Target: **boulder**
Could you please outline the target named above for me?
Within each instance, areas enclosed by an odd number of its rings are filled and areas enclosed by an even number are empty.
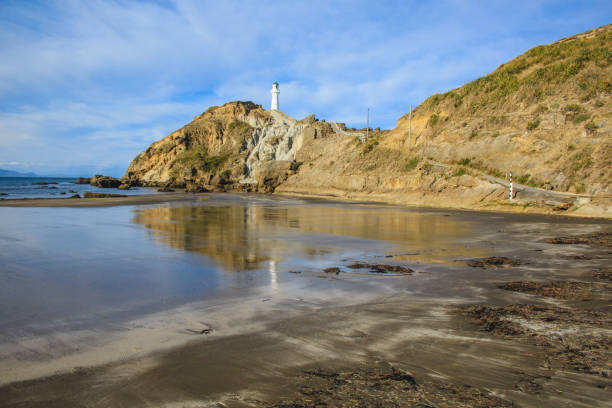
[[[232,181],[224,175],[216,175],[211,178],[210,183],[211,186],[221,187],[230,184],[232,184]]]
[[[91,178],[81,178],[81,177],[76,180],[75,184],[90,184],[91,180]]]
[[[224,184],[224,180],[218,175],[214,175],[209,183],[213,186],[220,186]]]
[[[196,193],[207,192],[208,190],[203,186],[197,183],[193,182],[187,182],[186,184],[185,191],[191,193]]]
[[[257,187],[259,191],[268,192],[273,192],[277,186],[287,179],[291,165],[290,161],[275,160],[262,163],[261,165],[254,170],[253,175],[257,182]]]
[[[122,177],[120,180],[122,184],[128,185],[131,187],[139,187],[146,186],[138,180],[125,177]]]
[[[131,189],[131,186],[128,184],[122,183],[124,184],[119,185],[118,189],[121,190],[127,190]]]
[[[315,114],[310,114],[310,115],[303,119],[297,122],[300,123],[311,125],[317,121]]]
[[[186,186],[186,182],[182,181],[173,181],[164,186],[166,187],[171,188],[185,188]]]
[[[100,175],[96,175],[90,179],[90,185],[105,188],[118,188],[122,183],[120,180],[112,177]]]

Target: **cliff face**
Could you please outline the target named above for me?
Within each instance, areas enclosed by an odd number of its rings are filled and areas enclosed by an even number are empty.
[[[261,106],[248,102],[232,102],[219,107],[212,107],[185,126],[152,145],[133,160],[124,177],[128,183],[155,186],[167,185],[174,186],[185,186],[198,190],[222,190],[271,191],[291,173],[291,164],[305,140],[327,132],[328,125],[316,121],[311,117],[303,121],[298,121],[280,112],[263,110]]]
[[[354,135],[335,131],[329,123],[309,117],[299,122],[279,112],[267,111],[250,102],[234,102],[209,109],[189,124],[152,145],[134,159],[124,178],[133,184],[187,186],[191,190],[234,190],[276,192],[390,201],[408,204],[471,208],[503,207],[508,188],[491,177],[503,178],[512,170],[515,182],[539,188],[549,181],[553,189],[591,195],[591,199],[609,204],[612,175],[612,26],[606,26],[545,46],[537,47],[501,66],[491,74],[444,94],[432,96],[414,110],[410,127],[408,114],[401,117],[393,131],[370,131],[370,139],[364,142]],[[541,201],[545,198],[523,190],[518,195],[522,200]],[[567,208],[567,201],[558,197],[552,200],[552,206]]]
[[[175,185],[183,185],[188,182],[208,182],[211,177],[224,170],[226,175],[242,174],[241,160],[246,154],[247,141],[252,133],[251,124],[264,126],[270,121],[270,115],[254,104],[237,102],[218,107],[212,107],[197,117],[192,122],[161,140],[154,143],[132,161],[124,178],[133,182],[150,185],[170,184]]]

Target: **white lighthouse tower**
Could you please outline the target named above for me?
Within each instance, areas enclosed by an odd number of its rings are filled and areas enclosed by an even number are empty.
[[[275,81],[272,86],[271,92],[272,96],[271,103],[271,110],[279,110],[279,95],[280,91],[279,88],[279,84]]]

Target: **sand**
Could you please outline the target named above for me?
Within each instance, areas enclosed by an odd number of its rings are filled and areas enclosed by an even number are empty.
[[[352,406],[333,403],[333,394],[341,392],[340,384],[333,383],[318,387],[317,378],[306,375],[313,370],[342,374],[378,369],[382,365],[391,366],[411,374],[422,389],[427,390],[427,384],[434,384],[436,389],[425,395],[425,401],[448,399],[453,389],[443,387],[469,385],[462,406],[470,406],[475,390],[486,397],[496,395],[508,404],[518,403],[522,406],[551,406],[556,405],[580,407],[608,406],[610,379],[567,370],[554,372],[541,368],[538,347],[484,335],[454,312],[462,299],[407,297],[398,295],[346,306],[291,306],[289,300],[269,307],[277,317],[263,316],[252,321],[247,302],[242,309],[249,318],[231,328],[218,323],[215,316],[206,316],[214,330],[211,334],[198,336],[188,344],[91,368],[77,366],[68,373],[0,388],[0,406],[87,406],[106,407],[129,406],[195,407],[217,406],[222,407],[315,406],[312,401],[332,400],[330,406]],[[520,385],[545,376],[543,388],[534,393],[522,391]],[[377,386],[365,383],[359,386],[358,402],[374,395]],[[401,399],[408,395],[402,386]],[[194,319],[192,327],[199,328]],[[225,322],[234,322],[230,316]]]
[[[604,314],[592,323],[588,321],[543,321],[528,317],[511,321],[538,333],[543,342],[560,335],[588,329],[603,336],[604,345],[610,342],[609,310],[610,293],[596,272],[610,265],[610,248],[585,245],[555,245],[544,241],[550,232],[527,220],[522,224],[524,241],[507,243],[521,265],[470,267],[467,259],[464,267],[423,264],[407,275],[300,273],[303,284],[277,292],[270,290],[186,305],[125,323],[124,330],[106,337],[104,327],[85,333],[68,333],[64,339],[70,350],[64,355],[52,355],[1,367],[0,406],[15,407],[277,407],[354,406],[538,406],[609,407],[611,376],[576,368],[551,358],[550,350],[531,338],[488,329],[468,308],[483,304],[490,310],[512,304],[528,304],[594,311]],[[595,285],[597,297],[588,299],[548,297],[499,288],[504,282],[580,280]],[[153,204],[186,199],[180,194],[129,198],[130,204]],[[612,231],[611,223],[590,224],[590,231]],[[568,222],[557,232],[566,236],[579,232]],[[112,199],[98,199],[90,205],[114,205]],[[603,350],[603,360],[610,364],[609,351]],[[370,263],[381,263],[380,259],[363,259]],[[187,195],[192,200],[200,196]]]
[[[54,198],[32,199],[8,199],[0,200],[0,207],[70,207],[74,208],[85,207],[105,207],[127,205],[138,205],[157,204],[182,201],[198,201],[208,199],[203,195],[196,195],[188,193],[176,192],[178,193],[165,193],[146,195],[136,195],[124,197],[100,198]]]
[[[209,193],[195,193],[175,192],[147,195],[107,198],[55,198],[33,199],[0,199],[0,207],[103,207],[127,205],[139,205],[156,204],[181,201],[191,201],[206,200]],[[550,215],[577,218],[591,218],[612,219],[608,198],[601,198],[589,205],[584,205],[577,211],[554,211],[544,206],[533,205],[527,206],[502,201],[496,204],[484,205],[474,209],[459,202],[440,203],[431,201],[428,205],[432,208],[455,210],[479,211],[509,213]],[[415,207],[419,208],[423,207],[421,200],[418,205],[406,201],[406,196],[401,194],[383,194],[357,193],[350,195],[333,195],[305,194],[294,192],[273,193],[275,197],[318,199],[357,203],[377,203]]]

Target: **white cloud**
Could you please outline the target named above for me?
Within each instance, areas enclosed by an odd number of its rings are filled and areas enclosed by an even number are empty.
[[[593,1],[591,7],[569,6],[553,1],[494,2],[490,3],[450,0],[432,3],[415,1],[370,3],[365,1],[225,2],[182,0],[130,2],[105,0],[77,1],[0,3],[0,149],[0,160],[7,162],[49,162],[43,158],[53,158],[57,169],[99,165],[117,168],[127,166],[129,159],[152,142],[187,122],[210,106],[233,100],[250,100],[268,107],[270,82],[277,80],[281,83],[281,109],[298,118],[311,114],[363,127],[366,106],[372,109],[373,126],[392,127],[399,116],[434,92],[443,92],[483,74],[534,45],[587,29],[605,20],[608,3]]]

